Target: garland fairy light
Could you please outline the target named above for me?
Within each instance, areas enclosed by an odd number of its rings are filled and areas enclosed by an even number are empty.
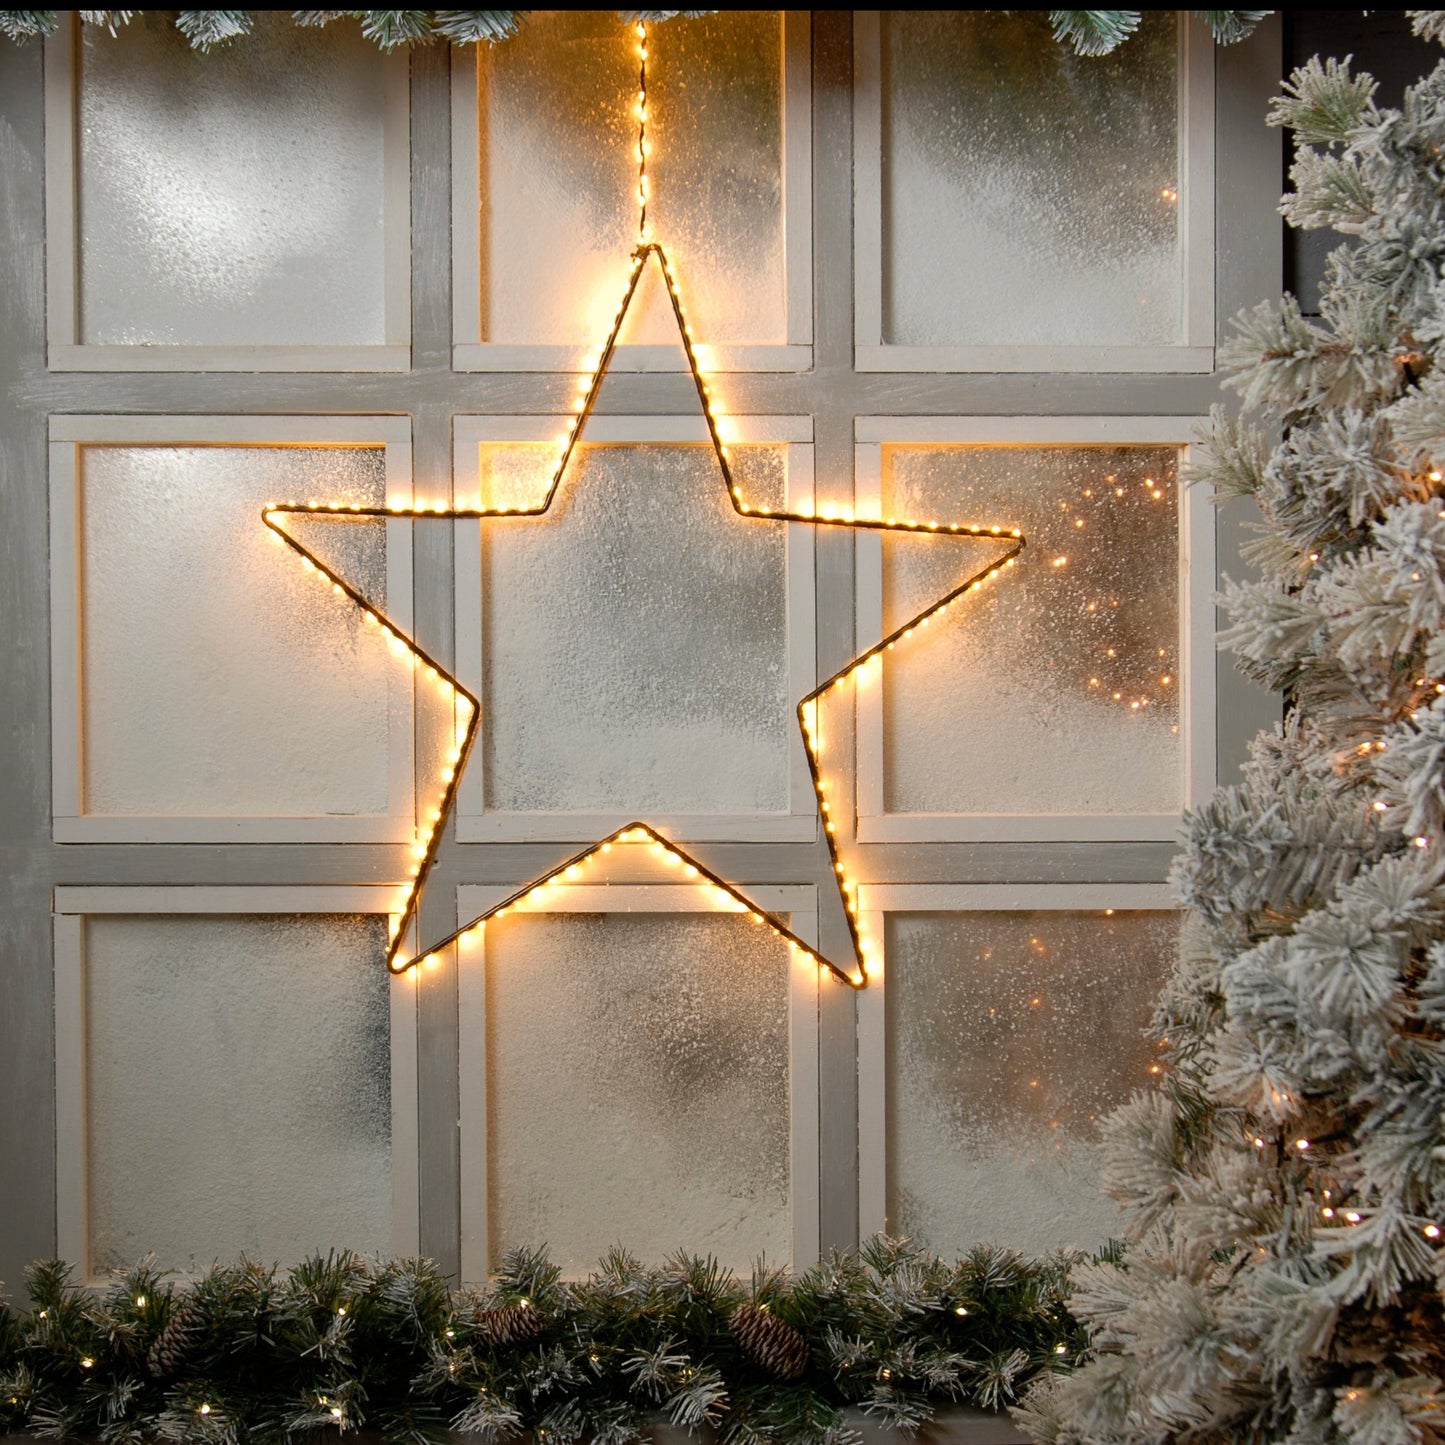
[[[450,698],[458,722],[454,746],[439,771],[440,799],[430,810],[417,842],[405,898],[391,921],[387,965],[400,974],[459,940],[477,940],[489,919],[500,917],[559,879],[574,880],[582,866],[617,845],[648,848],[657,862],[683,866],[688,876],[707,880],[717,901],[739,904],[821,969],[855,988],[865,987],[876,941],[864,937],[859,921],[856,884],[849,878],[841,856],[822,766],[821,701],[849,681],[870,682],[881,672],[881,657],[947,612],[957,601],[1013,565],[1026,543],[1019,529],[856,515],[851,507],[775,509],[749,503],[737,481],[719,421],[723,411],[702,372],[674,271],[662,243],[650,238],[648,160],[647,32],[645,23],[634,24],[640,75],[636,97],[639,229],[626,286],[604,342],[578,392],[545,496],[534,506],[497,507],[395,502],[384,507],[330,502],[267,502],[262,519],[276,541],[290,547],[313,575],[359,607],[366,622],[382,628],[396,650]],[[762,909],[737,888],[643,822],[630,823],[457,928],[412,949],[410,940],[423,888],[438,855],[445,828],[481,725],[481,700],[449,670],[317,554],[286,529],[285,518],[296,516],[337,520],[404,518],[501,520],[542,515],[551,508],[594,405],[648,261],[658,264],[715,457],[733,510],[747,520],[992,541],[1006,545],[1004,551],[819,684],[796,707],[832,871],[844,908],[853,955],[846,964],[831,958],[796,934],[782,918]]]
[[[841,1445],[858,1437],[842,1411],[857,1408],[890,1425],[912,1430],[949,1402],[996,1410],[1012,1402],[1032,1379],[1076,1366],[1087,1350],[1086,1335],[1068,1309],[1070,1255],[1031,1261],[1005,1250],[979,1249],[952,1263],[881,1235],[856,1252],[834,1255],[797,1277],[759,1265],[744,1283],[709,1259],[679,1255],[653,1269],[616,1250],[586,1279],[567,1281],[542,1251],[514,1251],[487,1288],[452,1291],[435,1265],[423,1260],[375,1261],[344,1251],[308,1258],[286,1273],[247,1261],[215,1266],[191,1284],[177,1286],[147,1261],[116,1276],[99,1292],[76,1286],[65,1265],[49,1261],[30,1270],[28,1311],[0,1307],[0,1431],[99,1439],[119,1445],[165,1442],[316,1441],[322,1431],[380,1430],[384,1440],[428,1445],[458,1431],[487,1445],[531,1433],[538,1445],[632,1445],[660,1417],[691,1430],[713,1426],[722,1445]]]

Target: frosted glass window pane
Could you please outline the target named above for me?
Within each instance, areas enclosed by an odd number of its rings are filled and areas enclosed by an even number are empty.
[[[884,700],[884,799],[888,812],[979,814],[1096,814],[1173,813],[1182,807],[1179,652],[1180,628],[1177,447],[909,447],[884,448],[883,514],[1019,527],[1030,544],[1017,565],[975,594],[943,624],[918,633],[886,661]],[[884,545],[885,627],[898,625],[987,560],[982,547],[890,538]]]
[[[508,1248],[545,1242],[569,1274],[582,1274],[615,1243],[653,1260],[676,1248],[716,1255],[726,1267],[745,1270],[759,1253],[784,1263],[791,1255],[789,968],[786,946],[739,915],[617,913],[519,916],[488,924],[485,964],[489,1245],[494,1261]]]
[[[487,811],[764,812],[785,811],[792,704],[788,694],[786,527],[741,519],[731,507],[713,453],[706,446],[599,445],[580,448],[552,508],[543,517],[483,523],[484,783]],[[748,495],[778,495],[785,477],[786,447],[735,447]],[[500,496],[519,497],[512,447],[494,464],[482,448],[484,486],[495,475]]]
[[[344,1246],[367,1252],[391,1250],[391,1180],[389,1006],[385,919],[373,915],[250,916],[94,916],[85,922],[85,981],[90,1261],[93,1273],[127,1265],[155,1250],[162,1268],[196,1271],[244,1252],[261,1261],[293,1261],[309,1251]]]
[[[94,814],[237,816],[385,814],[388,802],[389,676],[395,667],[376,628],[363,628],[359,608],[319,587],[289,550],[273,544],[260,516],[268,499],[317,497],[378,504],[386,501],[383,448],[85,446],[80,449],[84,808]],[[384,524],[345,524],[352,537],[329,542],[351,557],[366,589],[384,601]]]
[[[379,344],[385,341],[383,243],[383,55],[354,26],[296,27],[285,13],[259,11],[248,39],[204,54],[193,52],[167,12],[142,12],[114,38],[88,32],[79,46],[79,133],[80,338],[84,343],[222,345]]]
[[[888,1228],[951,1254],[986,1241],[1034,1253],[1067,1246],[1093,1248],[1120,1230],[1117,1209],[1099,1190],[1097,1130],[1101,1118],[1149,1081],[1158,1050],[1141,1035],[1178,946],[1178,913],[1041,911],[893,914],[886,921]]]
[[[1047,12],[903,11],[882,14],[883,280],[885,342],[918,345],[1156,345],[1182,342],[1182,253],[1179,228],[1179,48],[1176,12],[1147,12],[1130,42],[1108,57],[1080,57],[1052,40]]]
[[[498,47],[478,47],[481,204],[481,337],[490,343],[591,345],[610,324],[637,239],[637,55],[635,34],[611,12],[534,12],[519,35]],[[698,18],[677,18],[649,29],[650,236],[666,245],[700,339],[710,343],[784,343],[787,335],[784,283],[782,20],[781,12],[726,12]],[[676,327],[656,267],[648,267],[621,339],[629,343],[676,342]]]

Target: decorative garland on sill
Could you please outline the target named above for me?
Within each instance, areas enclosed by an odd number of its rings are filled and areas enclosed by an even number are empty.
[[[387,51],[416,43],[444,40],[454,44],[495,43],[515,35],[525,22],[529,11],[381,11],[290,11],[297,25],[317,26],[341,19],[358,19],[364,35]],[[1137,30],[1143,11],[1049,11],[1054,38],[1081,55],[1096,56],[1111,53]],[[252,27],[251,11],[206,10],[176,12],[176,24],[194,48],[203,51],[247,34]],[[1230,45],[1248,37],[1258,23],[1273,11],[1193,11],[1208,26],[1217,44]],[[0,33],[17,40],[51,33],[58,24],[61,11],[0,11]],[[82,22],[113,35],[142,11],[80,11]],[[717,13],[712,11],[674,12],[617,12],[623,21],[658,22],[680,16],[692,18]]]
[[[513,1252],[487,1288],[453,1292],[429,1260],[371,1260],[346,1251],[311,1257],[287,1273],[243,1260],[215,1267],[191,1285],[175,1285],[147,1260],[97,1293],[70,1283],[71,1267],[51,1260],[28,1271],[30,1310],[21,1314],[0,1303],[0,1432],[95,1437],[105,1442],[286,1442],[364,1427],[418,1445],[458,1430],[495,1443],[533,1430],[537,1441],[627,1445],[660,1415],[689,1430],[711,1425],[724,1445],[794,1442],[833,1445],[855,1438],[840,1413],[851,1405],[905,1430],[919,1426],[944,1402],[1000,1410],[1042,1373],[1071,1369],[1086,1357],[1087,1335],[1067,1309],[1069,1268],[1082,1256],[1062,1254],[1036,1260],[988,1247],[952,1262],[879,1235],[857,1252],[837,1253],[798,1277],[759,1265],[745,1284],[709,1259],[680,1255],[653,1269],[615,1250],[582,1282],[565,1282],[542,1250]]]

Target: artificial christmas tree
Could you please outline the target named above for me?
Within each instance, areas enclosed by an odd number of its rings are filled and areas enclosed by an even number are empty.
[[[1316,325],[1288,298],[1244,315],[1223,360],[1260,432],[1216,412],[1204,475],[1224,495],[1254,496],[1264,517],[1252,553],[1262,579],[1227,588],[1228,642],[1246,673],[1287,696],[1287,722],[1256,742],[1244,779],[1190,815],[1175,879],[1198,924],[1159,1009],[1168,1073],[1165,1087],[1130,1103],[1107,1125],[1108,1187],[1126,1208],[1132,1245],[1122,1262],[1081,1269],[1072,1306],[1090,1322],[1099,1356],[1077,1375],[1036,1391],[1020,1418],[1036,1439],[1058,1442],[1268,1442],[1396,1445],[1445,1439],[1445,1236],[1445,595],[1445,278],[1445,64],[1407,93],[1402,111],[1376,108],[1371,78],[1317,59],[1294,73],[1270,119],[1294,130],[1300,146],[1283,212],[1296,227],[1332,227],[1351,239],[1332,254]],[[1445,12],[1415,12],[1417,34],[1445,39]]]

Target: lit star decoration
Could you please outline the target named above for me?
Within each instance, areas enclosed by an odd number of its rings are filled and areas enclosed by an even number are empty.
[[[867,985],[866,947],[858,921],[856,889],[842,862],[822,768],[820,706],[826,695],[854,679],[865,682],[881,668],[881,658],[1015,562],[1026,541],[1017,529],[926,521],[858,517],[849,509],[778,510],[749,504],[735,477],[717,419],[721,413],[697,360],[691,329],[667,255],[661,243],[648,240],[646,30],[637,24],[640,81],[637,96],[640,231],[625,288],[605,342],[579,391],[547,491],[540,502],[530,507],[463,507],[396,503],[385,506],[291,501],[267,504],[262,516],[274,539],[295,551],[308,571],[360,608],[364,621],[381,628],[396,653],[408,656],[411,666],[451,697],[456,721],[456,743],[439,772],[440,796],[419,829],[405,902],[392,923],[386,964],[400,975],[459,939],[478,936],[488,920],[509,912],[543,887],[576,878],[582,866],[619,845],[648,847],[655,858],[710,886],[716,899],[737,904],[823,969],[857,989]],[[745,519],[998,541],[1006,545],[1004,553],[860,654],[805,696],[796,709],[830,858],[854,951],[849,966],[841,966],[791,931],[781,918],[757,907],[745,894],[645,823],[632,822],[523,887],[469,923],[409,954],[406,941],[479,729],[482,703],[462,682],[326,562],[284,528],[288,515],[344,520],[368,518],[497,519],[542,516],[552,505],[609,366],[625,319],[649,259],[659,265],[712,445],[733,510]]]

